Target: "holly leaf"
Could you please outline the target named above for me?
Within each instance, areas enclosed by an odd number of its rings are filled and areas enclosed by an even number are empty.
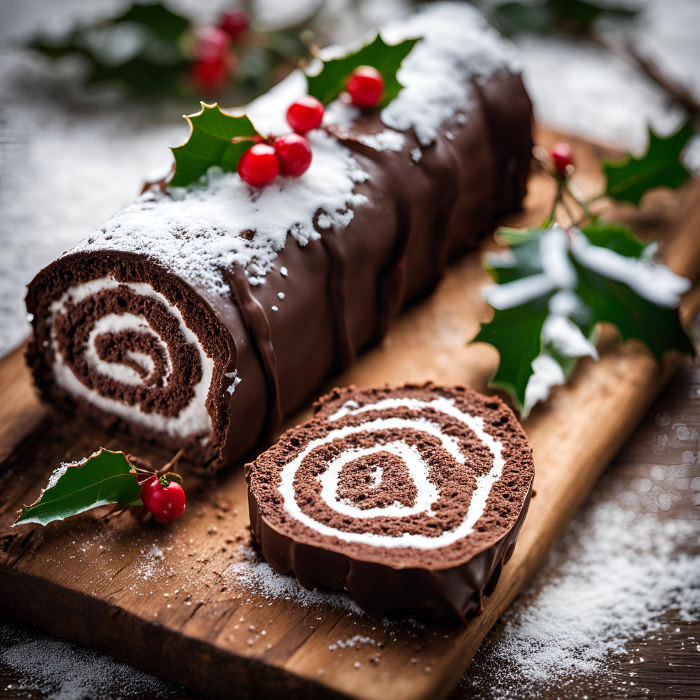
[[[482,324],[479,332],[472,342],[482,342],[490,344],[499,352],[500,360],[497,370],[489,382],[490,387],[502,389],[511,395],[518,409],[521,413],[525,404],[525,396],[528,383],[533,373],[532,363],[542,351],[542,329],[548,314],[547,302],[549,297],[544,297],[520,306],[503,310],[495,309],[493,318],[490,322]]]
[[[604,276],[576,262],[579,279],[578,295],[592,311],[597,322],[610,323],[616,327],[623,341],[634,339],[642,341],[649,349],[659,363],[667,350],[674,349],[687,354],[694,355],[694,348],[688,336],[681,325],[677,309],[661,307],[641,296],[624,283]]]
[[[34,504],[24,507],[14,524],[35,523],[46,525],[52,521],[61,520],[93,508],[113,503],[124,505],[138,501],[141,488],[136,479],[136,471],[123,452],[113,452],[101,448],[98,452],[80,462],[72,464],[64,464],[52,474],[48,484]]]
[[[582,230],[571,229],[568,233],[557,227],[519,231],[510,229],[500,230],[496,239],[511,246],[504,254],[486,256],[485,265],[498,285],[485,289],[484,296],[494,309],[493,321],[483,324],[474,342],[485,342],[494,346],[500,354],[500,363],[489,385],[509,392],[522,416],[527,417],[534,404],[547,399],[552,388],[567,381],[581,357],[597,358],[594,340],[598,323],[609,323],[617,328],[623,341],[634,339],[642,341],[659,361],[670,348],[692,354],[693,347],[680,322],[677,309],[681,296],[690,286],[689,281],[676,275],[668,268],[651,259],[656,245],[639,240],[626,225],[598,221]]]
[[[217,104],[209,105],[202,102],[202,109],[198,113],[183,117],[190,123],[191,133],[185,144],[171,149],[175,158],[175,172],[169,184],[170,187],[184,187],[196,181],[205,174],[210,167],[217,166],[226,172],[235,172],[239,160],[243,153],[250,148],[256,137],[263,138],[246,115],[234,116],[223,113]]]
[[[190,27],[190,20],[174,12],[160,3],[153,3],[143,4],[135,3],[122,14],[110,21],[115,24],[122,23],[136,23],[146,27],[162,40],[172,42],[177,42]]]
[[[511,35],[523,31],[546,33],[561,31],[571,34],[580,35],[589,33],[597,20],[604,15],[627,19],[634,17],[639,11],[622,5],[617,6],[607,3],[598,3],[591,0],[543,0],[539,2],[509,2],[498,5],[494,11],[496,21],[504,32]]]
[[[694,133],[692,121],[688,120],[678,131],[666,138],[660,137],[649,127],[649,145],[646,153],[640,158],[636,158],[630,154],[622,161],[612,161],[604,158],[602,168],[607,180],[604,194],[619,201],[626,201],[638,206],[644,194],[649,190],[656,187],[668,187],[676,190],[691,176],[680,160],[681,153]]]
[[[397,96],[403,87],[397,78],[397,73],[402,63],[419,39],[407,39],[395,45],[388,45],[378,33],[374,40],[357,51],[342,57],[323,61],[320,71],[315,75],[306,75],[308,86],[308,93],[318,99],[325,105],[336,99],[345,89],[345,85],[350,73],[360,66],[372,66],[383,75],[385,92],[379,107],[384,107]]]
[[[597,221],[582,228],[581,231],[592,244],[607,248],[627,257],[650,258],[658,247],[658,242],[654,241],[650,242],[644,241],[633,234],[630,228],[626,224]]]
[[[168,9],[160,3],[150,4],[135,3],[119,16],[100,21],[90,26],[78,26],[61,37],[36,36],[26,46],[54,59],[69,55],[82,55],[89,65],[88,83],[119,82],[136,92],[147,93],[177,91],[183,86],[183,78],[189,62],[185,52],[184,36],[191,26],[190,20]]]
[[[495,235],[496,241],[502,245],[511,247],[504,253],[486,254],[484,258],[484,266],[494,281],[503,284],[542,272],[542,267],[539,254],[540,238],[544,229],[516,229],[500,227]]]

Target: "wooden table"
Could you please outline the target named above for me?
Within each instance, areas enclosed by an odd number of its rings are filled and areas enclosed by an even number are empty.
[[[0,462],[4,462],[4,493],[0,493],[3,547],[0,553],[0,572],[5,590],[0,609],[37,622],[50,629],[222,697],[226,696],[233,684],[250,691],[267,685],[268,691],[312,692],[321,697],[330,689],[355,697],[443,697],[451,690],[484,636],[546,555],[548,549],[589,492],[601,472],[672,375],[679,359],[671,357],[660,367],[635,343],[620,349],[612,332],[601,334],[599,363],[583,362],[573,381],[527,421],[525,427],[533,444],[538,471],[535,498],[512,561],[506,567],[496,591],[485,602],[484,613],[463,629],[396,632],[404,638],[382,650],[381,665],[362,664],[362,670],[328,652],[330,640],[360,631],[342,612],[327,613],[319,624],[309,618],[309,612],[277,601],[265,620],[254,604],[240,603],[241,587],[222,582],[222,572],[237,558],[235,539],[228,546],[223,529],[243,538],[247,522],[243,481],[232,471],[216,480],[214,487],[240,508],[221,506],[210,485],[188,476],[188,491],[197,509],[164,531],[141,530],[127,524],[105,530],[111,556],[127,557],[128,573],[94,549],[83,556],[71,546],[96,532],[92,515],[44,529],[6,529],[20,498],[27,502],[59,460],[72,460],[92,451],[99,444],[160,459],[165,455],[142,448],[129,439],[105,434],[58,416],[49,421],[32,395],[20,355],[4,360],[0,380],[4,409],[0,408]],[[444,383],[467,382],[482,390],[496,358],[486,345],[464,348],[487,311],[478,300],[485,277],[476,256],[457,262],[434,295],[402,317],[384,342],[335,382],[364,385],[433,379]],[[700,266],[698,182],[677,198],[663,192],[649,200],[641,212],[623,211],[639,233],[664,237],[666,258],[675,269],[696,279]],[[134,548],[174,544],[178,553],[167,562],[178,570],[158,582],[155,593],[124,582],[140,564]],[[521,226],[541,221],[549,207],[553,182],[537,174],[531,181],[525,212],[509,222]],[[598,185],[597,162],[606,150],[570,138],[574,142],[580,186],[593,192]],[[239,633],[238,615],[249,623],[272,623],[267,638]],[[173,608],[159,594],[185,585],[198,590],[191,600],[175,595]],[[542,131],[537,140],[546,146],[560,136]],[[190,666],[171,664],[176,658],[197,658]],[[38,426],[38,432],[26,442],[18,441]],[[222,533],[208,526],[220,517]]]
[[[619,658],[610,658],[609,667],[618,683],[614,684],[594,678],[578,679],[564,691],[531,687],[532,692],[543,700],[565,700],[577,698],[630,698],[668,700],[697,699],[700,694],[700,655],[693,648],[687,637],[700,638],[700,622],[690,623],[675,620],[671,612],[665,616],[671,625],[672,633],[642,647],[645,662],[636,666],[636,686],[621,686],[621,681],[629,681],[628,670]],[[618,484],[648,477],[653,466],[659,463],[659,457],[649,449],[649,443],[660,431],[655,419],[660,412],[667,412],[674,420],[686,422],[689,428],[700,432],[700,363],[682,366],[610,467],[592,495],[589,502],[609,493]],[[497,624],[489,634],[450,700],[502,700],[502,696],[488,693],[489,675],[482,670],[489,662],[489,648],[504,634],[501,625]],[[16,672],[0,663],[0,700],[19,698],[17,687],[21,684],[23,697],[44,698],[25,678],[20,679]],[[696,519],[700,516],[697,496],[689,490],[669,511],[660,511],[660,518]],[[675,441],[666,451],[663,458],[665,464],[682,464],[682,452],[699,446]],[[168,700],[190,700],[198,696],[184,689],[174,689]],[[554,578],[557,572],[546,565],[538,581],[543,585]],[[628,640],[626,646],[630,651],[645,644],[644,637]],[[49,636],[43,631],[22,624],[22,628],[31,629],[39,642]],[[114,687],[111,694],[100,700],[117,700],[121,688]],[[688,476],[700,477],[700,465],[693,465]],[[2,619],[4,623],[19,627],[19,623]],[[650,501],[655,497],[650,491],[648,497]],[[517,598],[513,606],[520,605]],[[523,597],[529,592],[526,587]]]

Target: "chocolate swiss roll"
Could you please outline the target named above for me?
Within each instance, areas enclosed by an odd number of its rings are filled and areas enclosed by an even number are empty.
[[[500,399],[482,396],[465,387],[445,388],[429,385],[375,390],[337,389],[317,403],[314,419],[283,434],[278,443],[246,466],[251,528],[264,557],[278,573],[295,575],[306,588],[324,587],[346,591],[365,609],[378,612],[405,611],[436,620],[467,619],[481,611],[482,596],[494,589],[504,564],[511,556],[529,505],[534,469],[531,449],[513,413]]]
[[[28,289],[27,306],[33,317],[34,339],[27,354],[38,388],[46,399],[171,448],[187,447],[189,459],[212,470],[234,461],[270,434],[282,417],[301,405],[326,378],[350,364],[358,352],[380,339],[402,305],[430,291],[442,275],[449,260],[473,247],[491,229],[495,215],[518,206],[524,194],[531,149],[531,108],[513,51],[471,6],[441,2],[381,31],[388,43],[421,36],[397,74],[405,89],[383,109],[367,115],[339,100],[327,106],[323,127],[308,133],[314,156],[309,170],[300,178],[279,177],[263,189],[252,189],[236,175],[212,167],[201,181],[186,188],[153,188],[36,276]],[[306,90],[306,80],[299,70],[245,109],[260,132],[286,134],[285,109]]]

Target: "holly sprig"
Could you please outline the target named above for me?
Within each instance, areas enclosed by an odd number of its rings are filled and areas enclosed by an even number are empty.
[[[200,180],[212,166],[227,172],[237,172],[254,187],[266,184],[276,178],[276,171],[261,179],[250,173],[256,167],[252,157],[250,167],[239,168],[239,161],[256,143],[274,147],[275,156],[280,160],[279,170],[285,174],[300,175],[309,167],[311,160],[311,146],[302,136],[307,130],[320,127],[325,105],[347,90],[351,101],[363,103],[363,109],[379,109],[398,95],[402,87],[396,76],[401,64],[418,40],[410,39],[395,45],[386,44],[378,34],[373,41],[354,52],[343,57],[321,62],[320,70],[312,75],[306,75],[309,89],[308,99],[314,98],[315,108],[295,102],[287,113],[287,119],[297,134],[291,137],[297,141],[301,138],[308,153],[308,160],[302,168],[292,167],[285,160],[284,148],[279,148],[279,137],[262,135],[245,114],[236,116],[223,112],[218,105],[201,102],[201,111],[184,117],[190,124],[190,134],[186,143],[171,149],[175,159],[174,171],[167,187],[185,187]],[[353,85],[352,78],[358,69],[366,71],[368,67],[374,74],[368,79],[380,88],[371,103],[367,103],[367,94],[361,94],[366,85]],[[294,108],[306,110],[295,115]],[[269,155],[263,152],[262,159]]]
[[[52,522],[64,519],[98,507],[114,505],[110,515],[130,510],[141,519],[148,504],[143,502],[142,495],[144,484],[156,478],[164,488],[173,482],[182,485],[182,477],[171,470],[181,453],[157,472],[151,469],[137,466],[134,462],[140,461],[125,454],[100,448],[97,452],[79,462],[62,464],[51,476],[47,485],[34,503],[23,507],[13,525],[35,523],[45,526]]]
[[[384,82],[384,92],[378,107],[383,108],[396,97],[403,88],[397,77],[398,70],[419,39],[407,39],[395,44],[387,44],[378,33],[374,39],[357,50],[344,56],[324,60],[320,55],[316,57],[320,64],[320,68],[312,73],[308,72],[319,66],[312,65],[306,73],[308,93],[325,105],[336,99],[345,91],[348,78],[353,71],[364,66],[371,66],[380,72]]]
[[[595,345],[599,323],[614,325],[623,341],[634,339],[641,341],[659,362],[669,349],[694,355],[693,345],[677,314],[681,295],[690,289],[691,281],[677,275],[656,258],[657,243],[641,241],[626,224],[610,222],[590,210],[594,201],[605,198],[639,205],[645,193],[660,186],[677,189],[691,176],[679,159],[694,130],[690,121],[666,139],[650,131],[650,144],[645,154],[637,159],[630,154],[620,161],[605,160],[601,166],[606,182],[601,194],[584,200],[572,180],[575,170],[570,147],[557,143],[548,157],[537,150],[539,165],[558,182],[551,213],[539,228],[521,230],[500,228],[495,239],[508,250],[486,256],[484,265],[496,284],[484,289],[484,297],[494,311],[493,319],[483,325],[473,342],[487,342],[497,349],[501,358],[489,385],[508,392],[522,417],[527,417],[536,404],[547,399],[553,387],[566,383],[581,357],[599,358]],[[558,222],[563,209],[566,225]]]
[[[60,59],[66,56],[79,56],[87,64],[87,85],[108,83],[119,85],[141,98],[166,95],[219,94],[236,85],[239,99],[247,101],[273,86],[281,75],[308,58],[308,51],[299,34],[313,24],[324,3],[320,1],[310,13],[291,26],[280,27],[270,32],[260,29],[246,12],[240,11],[223,12],[213,26],[202,25],[160,3],[136,2],[122,12],[87,24],[77,24],[62,35],[37,35],[27,42],[26,47],[51,59]]]
[[[187,141],[180,146],[171,148],[175,159],[175,171],[169,183],[170,187],[184,187],[200,179],[210,167],[218,166],[225,172],[235,172],[240,158],[256,141],[264,141],[264,137],[260,134],[246,115],[235,116],[224,113],[217,104],[209,105],[202,102],[200,112],[183,117],[190,123],[191,130]]]

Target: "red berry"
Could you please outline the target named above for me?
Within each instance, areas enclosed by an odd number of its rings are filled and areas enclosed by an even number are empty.
[[[383,97],[384,91],[384,80],[380,72],[374,68],[369,66],[361,66],[354,70],[351,74],[346,87],[348,93],[350,94],[353,104],[362,109],[367,109],[375,107]]]
[[[230,62],[222,58],[211,60],[199,60],[192,64],[190,71],[190,77],[195,90],[209,92],[217,91],[223,88],[228,81],[231,67]]]
[[[260,143],[254,145],[243,154],[238,162],[237,170],[239,175],[245,182],[254,187],[261,187],[271,182],[278,175],[280,168],[280,163],[278,159],[274,148],[268,144]]]
[[[221,29],[225,31],[232,39],[238,39],[247,29],[249,25],[249,17],[245,12],[238,10],[234,11],[228,12],[221,14],[220,25]]]
[[[314,97],[309,95],[305,95],[296,100],[287,110],[286,118],[292,129],[298,133],[303,134],[312,129],[319,127],[322,121],[324,113],[324,107],[322,103]]]
[[[144,482],[141,488],[140,497],[143,503],[156,519],[162,522],[167,522],[180,516],[184,513],[186,505],[185,493],[181,485],[175,481],[171,481],[165,485],[155,476]]]
[[[274,146],[276,154],[280,164],[280,170],[283,175],[298,177],[308,170],[312,160],[312,151],[309,143],[305,137],[296,133],[292,133],[275,139]]]
[[[555,167],[559,174],[564,178],[567,174],[567,170],[571,165],[573,168],[573,156],[571,147],[566,143],[557,143],[551,148],[550,155]]]
[[[214,27],[203,27],[198,30],[196,34],[195,55],[197,60],[212,61],[224,58],[228,53],[231,42],[231,38],[224,30]]]

